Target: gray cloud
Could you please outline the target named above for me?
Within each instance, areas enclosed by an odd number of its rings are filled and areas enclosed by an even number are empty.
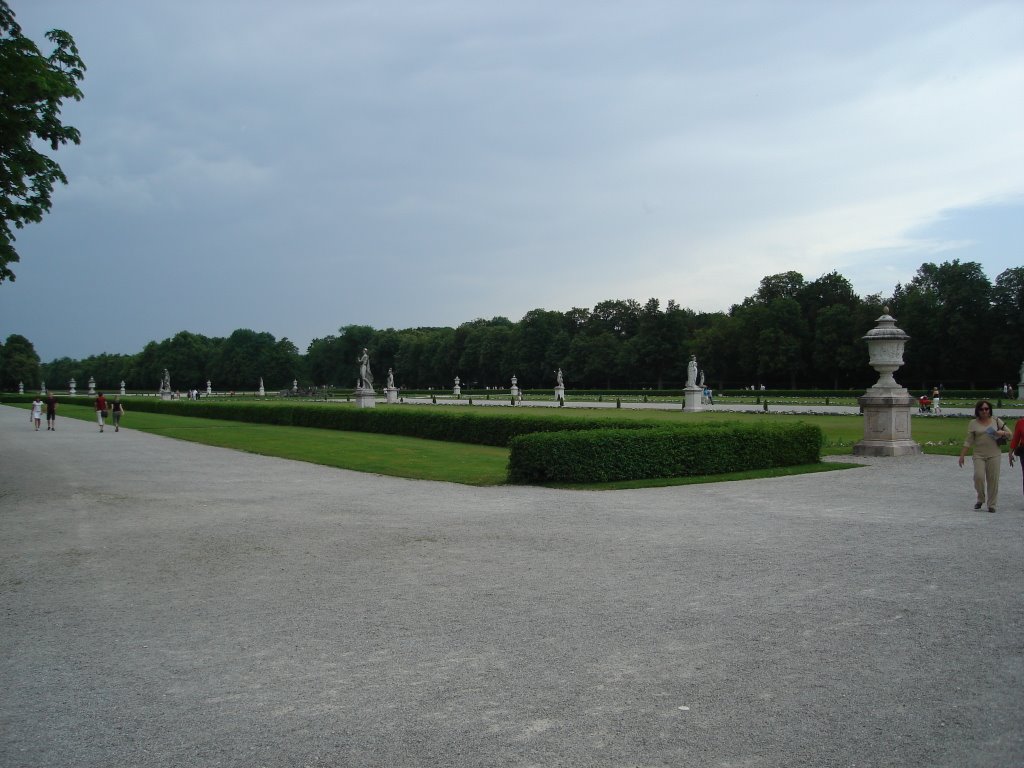
[[[934,253],[954,256],[969,236],[970,217],[957,217],[964,231],[928,234],[945,212],[1019,200],[1024,188],[1022,6],[1012,3],[567,3],[551,4],[300,2],[287,7],[266,2],[89,2],[14,3],[19,20],[34,39],[56,25],[73,33],[89,66],[85,102],[67,107],[65,116],[83,132],[83,146],[58,153],[72,184],[58,193],[52,215],[22,234],[18,282],[0,288],[0,333],[23,332],[45,357],[131,351],[184,328],[214,336],[247,326],[305,343],[355,321],[382,327],[451,324],[500,313],[515,318],[531,308],[567,309],[611,298],[660,296],[702,310],[720,310],[750,294],[763,275],[795,268],[812,277],[837,268],[863,293],[890,289]],[[1014,245],[984,256],[991,277],[1011,262]]]

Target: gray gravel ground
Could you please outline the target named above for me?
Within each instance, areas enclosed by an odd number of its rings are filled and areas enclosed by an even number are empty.
[[[518,487],[473,488],[360,474],[184,443],[131,431],[99,433],[94,425],[62,418],[55,433],[31,431],[26,411],[0,406],[0,766],[523,766],[1024,766],[1024,503],[1019,472],[1004,465],[999,513],[975,513],[969,473],[951,457],[879,458],[856,470],[776,479],[618,492],[574,492]]]

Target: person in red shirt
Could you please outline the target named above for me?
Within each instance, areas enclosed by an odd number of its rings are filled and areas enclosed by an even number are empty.
[[[1022,481],[1024,481],[1024,417],[1017,420],[1013,435],[1011,439],[1009,451],[1009,463],[1011,468],[1014,466],[1015,458],[1019,458],[1022,470]]]
[[[104,419],[107,408],[106,400],[102,392],[99,392],[95,402],[95,406],[99,427],[101,434],[104,430]]]

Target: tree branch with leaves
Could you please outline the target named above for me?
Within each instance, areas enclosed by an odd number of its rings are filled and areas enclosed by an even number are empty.
[[[42,214],[50,212],[53,189],[57,182],[67,184],[67,179],[60,166],[51,158],[36,149],[37,143],[46,143],[54,152],[67,143],[80,144],[80,131],[61,122],[61,106],[68,99],[81,100],[84,96],[77,84],[83,80],[86,68],[71,35],[61,30],[51,30],[44,35],[55,46],[49,55],[44,55],[33,41],[24,36],[9,5],[0,0],[0,282],[16,280],[9,266],[21,260],[14,246],[14,230],[42,220]]]

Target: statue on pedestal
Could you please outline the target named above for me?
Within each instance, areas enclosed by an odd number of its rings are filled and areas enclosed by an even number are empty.
[[[361,355],[358,359],[359,365],[359,374],[358,389],[367,389],[372,391],[373,387],[373,379],[368,351],[365,347]]]
[[[696,387],[697,383],[698,367],[695,355],[691,355],[687,370],[687,376],[686,387]]]

